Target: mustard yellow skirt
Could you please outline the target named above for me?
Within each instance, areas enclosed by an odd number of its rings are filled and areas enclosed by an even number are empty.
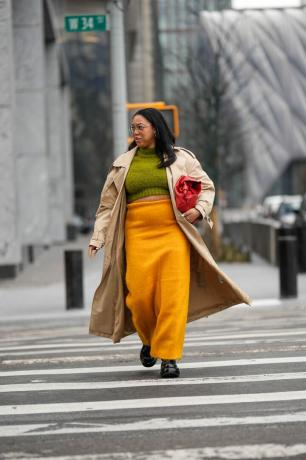
[[[182,355],[187,317],[189,298],[190,270],[190,244],[177,223],[175,217],[170,199],[159,199],[161,200],[132,202],[127,205],[127,213],[125,223],[126,279],[127,290],[126,305],[130,309],[134,325],[143,344],[151,346],[151,356],[162,359],[180,359]]]

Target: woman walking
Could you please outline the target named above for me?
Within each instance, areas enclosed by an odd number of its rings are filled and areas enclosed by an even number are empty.
[[[111,338],[115,342],[136,330],[143,344],[140,353],[140,360],[145,367],[151,367],[161,358],[161,377],[178,377],[180,373],[177,362],[182,356],[186,323],[239,303],[250,303],[250,299],[219,268],[212,257],[194,224],[204,218],[212,228],[209,216],[214,200],[214,185],[192,152],[174,146],[174,138],[161,113],[157,109],[149,108],[138,111],[133,117],[130,128],[134,139],[129,151],[121,155],[114,161],[103,188],[92,237],[89,244],[89,255],[93,257],[101,247],[105,246],[102,280],[94,295],[90,325],[90,333]],[[194,205],[184,212],[180,212],[177,205],[177,184],[184,176],[200,184],[200,190]]]

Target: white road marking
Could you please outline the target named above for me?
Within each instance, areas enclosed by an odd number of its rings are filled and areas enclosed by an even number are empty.
[[[113,351],[122,347],[125,349],[129,349],[128,345],[136,345],[140,346],[141,342],[138,340],[126,340],[119,343],[121,344],[114,344],[110,341],[104,342],[103,340],[92,343],[88,339],[88,342],[83,342],[59,343],[28,345],[0,347],[0,353],[8,351],[11,352],[25,350],[38,350],[51,349],[49,350],[60,348],[60,349],[71,348],[88,348],[97,347],[100,349],[111,347]],[[299,330],[275,332],[273,331],[269,331],[265,333],[259,332],[243,334],[226,334],[209,336],[205,335],[196,336],[190,336],[186,337],[185,346],[192,342],[202,342],[204,343],[219,340],[223,340],[230,341],[238,339],[260,338],[283,337],[297,336],[301,335],[306,341],[306,336],[304,328]],[[246,343],[240,341],[236,343]],[[221,342],[219,343],[223,344],[226,342]]]
[[[197,418],[184,418],[178,419],[172,418],[152,418],[135,422],[117,423],[69,422],[28,424],[12,425],[12,424],[0,426],[0,437],[34,436],[59,435],[90,433],[125,432],[137,431],[166,430],[215,427],[234,426],[257,425],[275,424],[306,423],[306,410],[301,412],[276,414],[272,415],[262,415],[239,417],[219,417]]]
[[[12,359],[2,360],[1,365],[25,366],[46,364],[49,366],[53,364],[65,364],[77,363],[80,365],[82,362],[87,364],[92,361],[96,362],[99,361],[113,361],[119,358],[127,360],[135,360],[135,353],[129,354],[126,352],[114,353],[110,355],[105,354],[91,355],[77,355],[50,357],[36,358]]]
[[[195,460],[212,459],[216,458],[220,460],[250,460],[254,460],[266,458],[285,458],[285,459],[305,453],[306,448],[305,444],[296,444],[291,446],[278,444],[256,444],[254,445],[211,447],[192,449],[180,449],[159,451],[127,452],[121,453],[93,454],[71,456],[49,457],[33,457],[33,460],[124,460]],[[18,460],[29,460],[28,456],[24,458],[18,456]]]
[[[36,456],[35,454],[31,455],[31,460],[166,460],[199,460],[208,459],[231,460],[255,460],[267,458],[289,458],[306,453],[306,444],[301,444],[286,445],[284,444],[271,444],[258,444],[238,445],[183,449],[159,450],[151,451],[110,453],[100,454],[95,454],[43,457]],[[29,456],[26,454],[15,452],[17,460],[29,460]],[[11,460],[12,456],[9,454],[3,454],[3,460]]]
[[[110,344],[110,340],[103,337],[89,336],[86,327],[72,328],[63,330],[55,327],[52,334],[50,334],[50,329],[46,330],[32,332],[32,336],[27,330],[26,334],[18,332],[18,337],[16,337],[16,333],[10,337],[0,338],[0,344],[13,343],[17,345],[21,342],[44,341],[54,341],[61,340],[61,343],[67,341],[71,341],[72,337],[77,337],[76,340],[82,340],[88,342],[88,336],[90,340],[99,340],[99,342],[103,341]],[[210,327],[206,329],[207,334],[212,334],[230,332],[237,332],[238,327],[231,327],[227,324],[220,328],[216,328]],[[203,337],[203,333],[194,330],[188,331],[188,336],[199,336]],[[130,338],[123,338],[121,344],[130,340]],[[135,337],[135,341],[139,342],[135,335],[127,337]],[[67,340],[67,330],[69,334]],[[274,326],[273,330],[277,330]],[[261,328],[258,332],[262,332]],[[253,328],[251,332],[254,332]],[[73,333],[70,333],[72,329]],[[204,336],[207,336],[206,332]],[[277,317],[275,321],[277,322]]]
[[[97,352],[108,352],[115,353],[119,351],[123,351],[140,350],[140,345],[130,345],[128,346],[115,346],[112,349],[108,348],[106,349],[100,346],[88,347],[78,347],[62,349],[58,349],[39,351],[12,352],[0,353],[0,357],[29,356],[53,355],[62,354],[76,353]],[[246,340],[240,341],[236,340],[228,341],[218,341],[209,343],[200,341],[198,342],[189,342],[185,343],[184,347],[186,348],[207,347],[205,348],[212,347],[228,345],[253,345],[263,343],[263,344],[280,343],[292,343],[285,339],[272,339]],[[306,336],[302,339],[295,339],[294,344],[306,342]]]
[[[86,347],[76,347],[72,348],[56,349],[40,351],[34,351],[14,352],[10,352],[0,353],[0,357],[3,356],[7,357],[22,356],[30,356],[53,355],[67,353],[65,354],[72,353],[97,352],[103,352],[107,351],[112,353],[116,353],[117,351],[140,350],[140,345],[120,346],[116,346],[112,349],[108,348],[107,349],[102,346],[90,345]]]
[[[145,368],[140,365],[122,365],[120,366],[91,367],[71,368],[35,369],[10,371],[1,371],[0,377],[35,375],[53,375],[80,374],[103,373],[110,373],[114,372],[118,373],[127,372],[149,372],[157,368]],[[259,365],[276,364],[306,363],[306,356],[291,356],[293,357],[262,358],[229,360],[211,361],[202,361],[186,363],[180,363],[179,366],[182,369],[196,369],[220,367]]]
[[[118,351],[140,350],[140,344],[136,345],[113,345],[113,348],[103,346],[95,344],[96,345],[90,345],[86,347],[80,346],[75,346],[71,348],[66,348],[62,349],[60,346],[56,347],[61,349],[49,349],[41,351],[12,351],[0,353],[0,357],[29,356],[33,356],[50,355],[86,352],[104,352],[106,351],[114,353]],[[253,339],[217,341],[192,341],[194,342],[186,341],[184,347],[187,348],[191,348],[203,346],[208,347],[231,345],[243,345],[265,343],[288,343],[288,339],[273,338],[269,339],[264,339],[262,338],[258,340]],[[306,336],[301,339],[295,339],[294,343],[306,342]]]
[[[193,406],[220,404],[228,404],[281,401],[306,400],[306,391],[290,391],[269,393],[229,394],[202,396],[164,397],[166,398],[145,398],[101,401],[75,402],[36,404],[10,405],[0,406],[0,415],[21,415],[44,414],[62,413],[119,410],[134,409],[155,408]]]
[[[26,392],[45,391],[61,391],[84,390],[107,389],[123,388],[167,386],[196,385],[208,385],[222,383],[230,383],[261,382],[269,381],[292,380],[306,380],[306,372],[300,372],[296,373],[257,374],[251,375],[246,375],[218,377],[185,378],[177,379],[154,379],[132,380],[118,381],[96,382],[58,382],[40,383],[18,384],[0,385],[0,393]]]
[[[239,460],[246,459],[253,460],[267,458],[285,458],[285,459],[305,453],[306,449],[306,444],[296,444],[291,446],[276,444],[266,444],[258,445],[254,445],[209,447],[193,449],[181,449],[152,451],[150,452],[130,452],[105,454],[101,455],[70,457],[54,457],[44,458],[44,460],[97,460],[101,459],[116,460],[169,460],[199,460],[208,459]]]

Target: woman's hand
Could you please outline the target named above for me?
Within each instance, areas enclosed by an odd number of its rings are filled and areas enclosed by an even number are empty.
[[[201,215],[201,213],[195,208],[191,208],[183,214],[187,221],[193,224]]]
[[[88,248],[88,253],[89,257],[91,257],[95,256],[98,251],[98,248],[92,245],[91,244]]]

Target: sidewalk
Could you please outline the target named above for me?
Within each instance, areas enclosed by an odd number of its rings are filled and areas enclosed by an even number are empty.
[[[282,302],[279,296],[279,271],[278,267],[269,264],[255,254],[252,254],[252,263],[219,263],[220,268],[234,280],[237,282],[238,286],[248,294],[254,302],[255,305],[268,304],[274,301]],[[306,305],[306,273],[302,273],[298,275],[298,300],[301,301]],[[292,299],[293,303],[297,299]]]
[[[90,259],[87,254],[88,237],[81,236],[74,242],[67,242],[61,245],[54,246],[44,252],[35,263],[31,265],[14,280],[0,281],[0,321],[14,320],[32,317],[39,319],[66,316],[88,316],[94,291],[100,280],[102,268],[103,252],[99,252],[97,256]],[[270,265],[254,255],[252,263],[219,263],[220,268],[237,283],[239,287],[251,297],[253,307],[265,307],[281,305],[285,302],[279,299],[279,291],[278,268]],[[64,249],[82,249],[84,265],[84,287],[85,309],[65,311],[64,259]],[[284,301],[296,304],[306,305],[306,274],[298,274],[298,298]]]
[[[64,276],[64,251],[67,249],[79,249],[83,250],[84,290],[85,310],[70,310],[68,314],[75,315],[84,315],[88,316],[88,312],[94,291],[100,280],[102,271],[103,252],[99,252],[97,256],[93,258],[89,258],[87,254],[88,236],[82,236],[73,242],[67,242],[54,246],[47,250],[37,259],[33,265],[29,265],[15,280],[0,280],[0,320],[17,317],[39,316],[53,316],[66,312],[66,306]]]

